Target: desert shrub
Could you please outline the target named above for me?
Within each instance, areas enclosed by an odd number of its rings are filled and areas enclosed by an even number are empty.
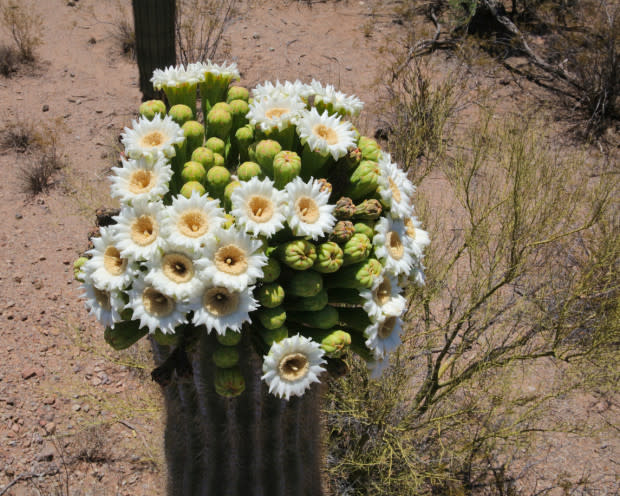
[[[24,118],[17,118],[13,119],[6,117],[4,126],[0,131],[0,147],[3,151],[12,150],[19,153],[23,153],[36,150],[42,145],[42,138],[41,134],[32,121]]]
[[[237,0],[177,0],[177,14],[175,24],[178,61],[185,64],[214,58],[222,42],[225,27],[234,14]]]
[[[10,77],[13,73],[17,72],[19,64],[19,55],[16,50],[16,49],[11,46],[4,44],[0,44],[0,74],[5,77]]]
[[[136,56],[136,41],[135,32],[132,20],[123,15],[122,17],[118,17],[113,24],[112,36],[121,53],[134,61]]]
[[[331,385],[326,412],[330,432],[328,466],[333,492],[346,495],[475,494],[517,494],[517,476],[511,468],[512,459],[528,451],[534,433],[551,427],[539,421],[549,401],[564,394],[572,386],[561,382],[533,392],[524,389],[520,379],[525,365],[536,371],[537,363],[570,365],[587,375],[599,373],[584,366],[583,358],[601,351],[617,353],[617,235],[608,223],[614,188],[612,176],[593,182],[589,180],[582,156],[553,147],[544,131],[547,124],[526,114],[502,119],[488,112],[446,151],[435,170],[441,176],[441,208],[432,207],[435,217],[426,216],[424,207],[419,211],[430,233],[433,248],[426,258],[427,286],[411,290],[403,348],[380,383],[369,380],[362,363],[352,362],[350,376]],[[600,254],[567,268],[565,252],[581,240],[588,245],[587,252]],[[565,271],[575,272],[570,282],[560,282]],[[589,318],[581,314],[587,304]],[[615,331],[608,330],[615,318]],[[582,388],[593,384],[586,379]]]
[[[55,143],[48,146],[39,154],[22,167],[20,176],[22,181],[23,191],[28,194],[34,196],[47,190],[54,185],[53,177],[64,165],[63,159],[58,152]]]
[[[43,20],[41,16],[37,14],[33,4],[25,2],[19,2],[16,0],[3,0],[0,4],[0,19],[4,28],[9,32],[18,49],[22,61],[27,62],[33,62],[35,59],[35,49],[42,44],[41,32],[43,25]]]

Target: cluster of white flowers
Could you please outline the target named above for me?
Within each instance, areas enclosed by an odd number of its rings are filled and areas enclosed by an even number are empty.
[[[179,325],[190,324],[224,336],[230,332],[239,332],[261,309],[255,290],[263,287],[268,254],[284,246],[277,233],[286,233],[284,240],[298,240],[315,250],[314,243],[332,250],[334,259],[342,265],[345,241],[328,241],[345,218],[337,214],[330,184],[325,182],[336,169],[362,170],[349,189],[359,204],[372,200],[378,211],[362,236],[368,252],[348,263],[359,264],[366,259],[375,264],[369,274],[370,282],[335,287],[354,288],[358,309],[364,317],[362,353],[374,374],[379,374],[388,365],[388,354],[399,345],[406,303],[401,287],[409,280],[424,284],[423,252],[430,239],[414,215],[413,198],[416,189],[403,171],[372,141],[368,149],[347,117],[359,114],[363,104],[356,96],[348,96],[314,80],[308,85],[299,81],[258,85],[253,91],[245,120],[260,139],[269,136],[283,136],[292,129],[296,149],[283,150],[302,162],[301,174],[283,181],[267,170],[260,175],[242,181],[234,174],[238,163],[225,156],[232,187],[225,203],[224,196],[213,194],[218,200],[194,190],[184,196],[179,193],[179,163],[173,167],[176,152],[187,143],[183,130],[169,116],[138,119],[120,136],[125,149],[121,167],[112,168],[111,195],[122,203],[114,224],[100,229],[81,271],[87,308],[105,326],[113,329],[121,321],[134,321],[150,333],[174,334]],[[308,334],[312,325],[294,319],[286,326],[295,330],[291,336],[268,341],[270,348],[263,361],[264,379],[273,393],[288,400],[291,395],[302,395],[324,370],[326,345]],[[183,90],[185,100],[196,106],[195,86],[200,83],[202,97],[218,85],[226,86],[239,75],[235,64],[220,66],[207,62],[156,70],[152,79],[155,88],[165,90],[169,100]],[[353,331],[353,325],[337,320],[326,329],[343,334]],[[308,269],[291,265],[295,272]],[[228,138],[226,154],[233,140]],[[356,245],[346,255],[356,252]]]

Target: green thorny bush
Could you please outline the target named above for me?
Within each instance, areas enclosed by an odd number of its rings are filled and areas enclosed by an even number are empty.
[[[370,381],[362,364],[352,360],[347,380],[332,381],[326,409],[329,438],[328,470],[334,495],[482,494],[516,494],[518,488],[509,462],[533,440],[533,432],[550,428],[541,421],[542,407],[572,387],[565,382],[537,390],[523,386],[524,367],[536,372],[537,363],[579,373],[581,388],[595,390],[613,384],[618,350],[618,220],[611,205],[618,186],[612,175],[591,179],[582,156],[562,152],[550,145],[544,122],[526,115],[505,120],[492,112],[484,113],[464,138],[455,138],[441,160],[435,160],[434,176],[442,176],[429,189],[441,188],[441,208],[433,204],[433,217],[418,211],[429,227],[433,246],[426,261],[427,271],[426,287],[412,291],[403,346],[380,382]],[[395,114],[411,112],[406,102],[419,97],[405,94]],[[393,130],[403,136],[412,131],[396,128],[408,117],[401,114]],[[396,155],[402,164],[415,164],[415,160]],[[431,198],[418,198],[418,205],[427,205]],[[443,99],[438,88],[431,98]]]

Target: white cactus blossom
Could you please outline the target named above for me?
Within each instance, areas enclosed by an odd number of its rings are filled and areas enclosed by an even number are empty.
[[[310,149],[323,155],[330,154],[335,161],[348,154],[348,149],[355,146],[355,134],[351,122],[347,121],[342,121],[340,117],[335,115],[329,115],[327,110],[320,115],[314,107],[310,111],[306,110],[302,112],[297,125],[297,132],[301,140],[302,144],[307,144]]]
[[[288,202],[286,216],[289,226],[296,236],[306,236],[315,240],[331,231],[336,222],[333,212],[336,206],[329,203],[330,192],[321,189],[319,181],[312,179],[307,183],[298,177],[286,184],[285,189],[288,195]]]
[[[121,141],[125,148],[125,152],[130,158],[137,159],[142,157],[149,162],[154,162],[161,156],[168,158],[174,157],[176,153],[174,145],[181,144],[185,139],[183,131],[180,126],[172,120],[170,116],[161,117],[160,114],[156,114],[151,120],[142,117],[137,121],[132,121],[132,128],[125,128],[121,136]]]
[[[199,296],[190,303],[193,313],[192,324],[197,325],[205,325],[208,332],[214,331],[220,335],[224,335],[228,329],[240,333],[243,324],[250,321],[249,313],[258,308],[258,303],[253,297],[253,287],[248,287],[240,291],[233,291],[221,286],[207,286]]]
[[[165,156],[158,156],[154,162],[148,160],[143,157],[136,159],[126,159],[121,156],[122,166],[112,168],[114,175],[110,176],[111,184],[111,196],[118,198],[124,204],[129,204],[133,201],[158,201],[168,192],[170,179],[172,178],[173,172],[168,160]]]
[[[276,189],[272,180],[268,178],[261,180],[255,177],[246,182],[241,182],[241,186],[237,187],[231,195],[232,208],[231,213],[235,218],[238,225],[246,231],[258,236],[264,236],[268,238],[284,227],[285,218],[285,210],[288,197],[287,192]]]
[[[100,236],[91,239],[94,247],[86,253],[91,257],[82,267],[82,271],[98,290],[111,291],[124,289],[130,285],[135,275],[136,267],[126,258],[122,257],[114,239],[115,229],[113,225],[109,227],[101,227],[99,230]]]

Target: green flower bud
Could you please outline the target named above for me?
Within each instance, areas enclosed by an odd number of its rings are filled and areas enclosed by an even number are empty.
[[[230,172],[223,166],[214,165],[207,173],[207,189],[212,197],[223,200],[224,196],[224,192],[226,187],[230,181]]]
[[[273,257],[269,257],[267,263],[263,268],[263,282],[272,282],[276,280],[280,275],[281,271],[281,267],[279,261]]]
[[[215,137],[211,137],[205,142],[205,147],[209,149],[214,153],[216,153],[222,156],[225,156],[226,144],[222,139]]]
[[[321,192],[328,192],[331,196],[332,190],[332,184],[329,182],[324,178],[319,178],[317,182],[319,183]]]
[[[197,191],[201,196],[206,194],[206,190],[202,184],[196,181],[191,181],[184,184],[181,189],[180,192],[181,195],[187,198],[190,198],[193,192]]]
[[[374,199],[368,199],[363,201],[363,202],[356,206],[355,211],[354,217],[357,219],[367,220],[371,220],[378,219],[382,212],[382,208],[381,204],[378,200]]]
[[[239,352],[237,348],[232,346],[217,346],[212,355],[212,359],[216,367],[223,369],[229,368],[234,366],[238,364],[239,358]]]
[[[208,148],[204,147],[197,147],[191,155],[191,161],[197,162],[203,165],[205,171],[208,171],[214,164],[214,156],[213,151]]]
[[[332,273],[338,271],[343,264],[344,259],[343,256],[343,251],[337,243],[333,242],[327,242],[317,246],[317,257],[313,267],[314,270],[323,273]]]
[[[247,88],[239,86],[233,86],[229,88],[227,96],[227,102],[229,103],[234,100],[242,100],[248,102],[249,100],[249,92]]]
[[[242,337],[242,333],[227,329],[224,335],[216,334],[216,338],[219,343],[224,346],[235,346],[240,343]]]
[[[132,320],[130,321],[122,321],[115,324],[113,328],[106,328],[104,332],[104,338],[106,342],[116,350],[122,350],[127,348],[135,343],[149,332],[147,328],[140,328],[140,322],[136,320]]]
[[[79,258],[75,260],[73,266],[74,276],[75,280],[82,282],[84,282],[83,277],[83,275],[81,269],[84,264],[88,261],[88,257],[79,257]]]
[[[378,161],[381,150],[379,146],[376,141],[370,138],[366,137],[360,137],[358,144],[358,146],[361,151],[363,160],[367,160]]]
[[[192,120],[184,123],[182,129],[186,138],[187,145],[186,146],[186,155],[191,156],[194,150],[203,145],[204,139],[204,126],[197,121]]]
[[[329,240],[339,243],[345,243],[352,237],[355,232],[352,222],[347,220],[341,220],[336,223],[332,231],[329,236]]]
[[[347,196],[351,197],[354,201],[368,196],[376,191],[378,184],[378,180],[380,175],[380,171],[377,163],[369,160],[363,160],[352,174],[350,180],[351,184],[347,190]]]
[[[247,102],[243,100],[232,100],[229,105],[233,123],[232,129],[234,133],[240,128],[244,126],[248,123],[246,116],[249,111],[249,107]]]
[[[349,152],[346,157],[345,162],[347,165],[349,170],[355,169],[360,163],[362,159],[362,151],[358,148],[354,148],[349,150]]]
[[[355,223],[354,226],[355,232],[358,233],[365,234],[371,241],[374,236],[374,222],[370,221],[361,221]]]
[[[165,346],[175,346],[178,342],[178,336],[175,334],[169,334],[163,333],[160,329],[156,329],[152,335],[154,340],[160,345]]]
[[[271,140],[261,140],[256,146],[256,161],[260,164],[261,168],[269,177],[273,177],[273,162],[274,158],[282,149],[281,145],[277,141]]]
[[[369,257],[372,249],[372,242],[365,234],[355,233],[352,237],[343,247],[344,257],[344,265],[349,265],[363,261]]]
[[[286,312],[282,306],[278,306],[273,308],[262,308],[256,312],[259,320],[263,327],[267,329],[276,329],[283,326],[286,320],[287,316]]]
[[[309,297],[314,296],[322,290],[323,286],[323,278],[319,273],[312,271],[305,271],[301,272],[296,272],[289,277],[286,278],[283,282],[287,295],[301,297]]]
[[[247,161],[240,164],[237,170],[237,175],[241,181],[249,181],[253,177],[262,178],[262,171],[259,165],[254,162]]]
[[[172,119],[175,122],[180,126],[183,126],[184,123],[193,119],[194,115],[190,107],[186,105],[182,104],[178,104],[172,106],[168,112],[168,114]]]
[[[206,171],[204,167],[200,162],[190,161],[186,162],[181,173],[182,178],[184,183],[192,181],[198,182],[204,184],[206,180]]]
[[[229,104],[225,102],[217,102],[212,106],[211,111],[216,110],[222,110],[229,113],[231,112]]]
[[[156,114],[160,114],[163,118],[166,114],[166,106],[164,102],[160,100],[149,100],[141,104],[139,108],[139,114],[146,119],[151,120],[155,117]]]
[[[282,190],[287,184],[300,174],[301,168],[301,159],[297,153],[290,151],[281,151],[275,155],[273,159],[273,174],[275,182],[275,187]]]
[[[324,279],[324,284],[328,289],[335,288],[369,289],[381,272],[383,268],[380,262],[373,257],[363,262],[344,267],[335,274],[331,274]]]
[[[288,337],[288,330],[286,326],[282,326],[275,329],[260,329],[259,333],[264,342],[270,347],[274,342],[278,342]]]
[[[218,153],[215,153],[213,154],[214,158],[214,167],[225,167],[225,160],[223,156],[222,155]]]
[[[232,367],[230,368],[216,368],[214,376],[214,385],[216,393],[221,396],[230,398],[240,395],[245,389],[245,381],[239,367]]]
[[[250,160],[249,153],[249,146],[253,143],[254,139],[254,131],[252,127],[248,125],[241,127],[235,132],[235,139],[239,153],[239,161],[244,162]]]
[[[346,197],[341,197],[337,202],[333,214],[337,219],[342,220],[351,219],[355,213],[356,207],[354,203],[350,198]]]
[[[279,284],[274,282],[272,283],[264,284],[253,292],[255,297],[263,307],[270,308],[276,307],[282,304],[285,296],[285,292],[283,287]]]
[[[300,312],[296,311],[289,311],[287,315],[291,321],[321,329],[330,329],[333,327],[338,325],[339,321],[339,314],[337,309],[327,304],[324,308],[318,311],[304,311]]]
[[[238,181],[232,181],[227,184],[224,190],[224,205],[226,210],[230,211],[232,207],[231,198],[233,191],[242,184]]]
[[[224,140],[227,139],[232,128],[232,117],[230,113],[222,109],[214,108],[207,114],[207,135],[210,137],[217,137]]]
[[[281,244],[275,252],[275,253],[278,258],[288,266],[296,270],[306,270],[312,267],[316,259],[316,250],[313,244],[305,240],[300,239]]]
[[[298,311],[318,311],[323,309],[328,303],[328,294],[325,289],[321,289],[316,295],[310,297],[292,298],[286,298],[284,305],[287,310]]]
[[[340,329],[333,329],[327,330],[314,329],[306,331],[304,329],[304,334],[311,338],[316,342],[318,342],[329,358],[337,358],[343,355],[347,350],[350,347],[352,339],[350,334]]]

